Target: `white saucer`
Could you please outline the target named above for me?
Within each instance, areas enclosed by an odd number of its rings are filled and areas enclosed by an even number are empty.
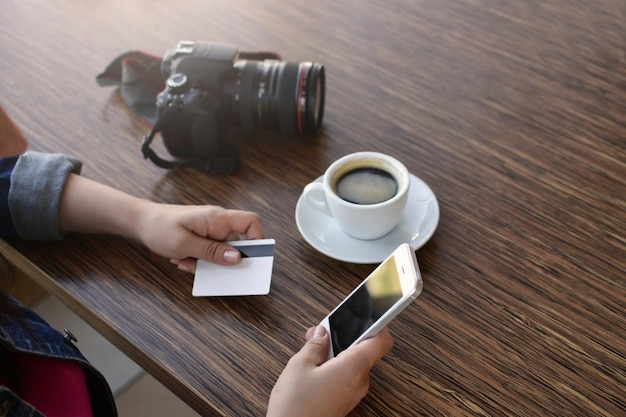
[[[330,257],[342,261],[361,264],[380,263],[398,246],[403,243],[408,243],[414,251],[421,247],[429,240],[436,230],[440,215],[438,201],[429,186],[415,175],[411,174],[411,182],[408,201],[402,218],[398,224],[390,233],[376,240],[360,240],[347,235],[336,223],[332,218],[310,206],[302,196],[298,200],[295,213],[297,226],[302,236],[313,248]],[[321,182],[322,177],[318,177],[315,182]]]

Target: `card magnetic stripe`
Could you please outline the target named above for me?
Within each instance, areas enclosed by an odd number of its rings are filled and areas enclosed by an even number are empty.
[[[265,257],[274,255],[274,246],[276,245],[270,244],[265,245],[238,246],[234,247],[241,253],[241,258],[256,257]]]

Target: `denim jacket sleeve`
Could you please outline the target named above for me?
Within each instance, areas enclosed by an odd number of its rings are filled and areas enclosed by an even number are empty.
[[[17,234],[14,226],[13,221],[8,204],[8,197],[10,186],[10,177],[18,158],[16,157],[12,157],[8,158],[4,158],[0,159],[0,236],[14,236]]]
[[[29,151],[19,157],[10,175],[10,185],[8,193],[8,206],[14,229],[19,237],[29,240],[50,240],[59,239],[63,236],[58,227],[59,210],[62,192],[68,177],[72,173],[80,174],[82,162],[74,157],[61,154],[49,154]],[[5,218],[1,222],[5,224]]]

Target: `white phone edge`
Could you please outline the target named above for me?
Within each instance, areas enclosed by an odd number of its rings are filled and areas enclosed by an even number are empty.
[[[362,341],[368,338],[373,337],[392,321],[397,315],[415,300],[422,290],[423,284],[415,252],[408,244],[404,243],[397,248],[383,261],[347,296],[320,322],[326,329],[330,336],[331,332],[329,321],[329,317],[368,280],[381,265],[390,258],[394,256],[408,256],[410,262],[399,264],[399,267],[409,265],[412,269],[412,274],[416,279],[409,291],[403,294],[402,298],[391,308],[385,313],[347,348],[348,349]],[[329,347],[328,359],[334,358],[334,353],[331,340]]]

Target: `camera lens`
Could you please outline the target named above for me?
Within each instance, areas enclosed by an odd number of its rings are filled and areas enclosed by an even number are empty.
[[[295,63],[272,60],[259,61],[241,60],[234,64],[233,69],[223,80],[223,100],[225,115],[230,122],[245,131],[253,131],[261,129],[273,130],[282,133],[304,135],[317,132],[321,126],[323,118],[325,89],[325,74],[323,65],[310,62]]]

